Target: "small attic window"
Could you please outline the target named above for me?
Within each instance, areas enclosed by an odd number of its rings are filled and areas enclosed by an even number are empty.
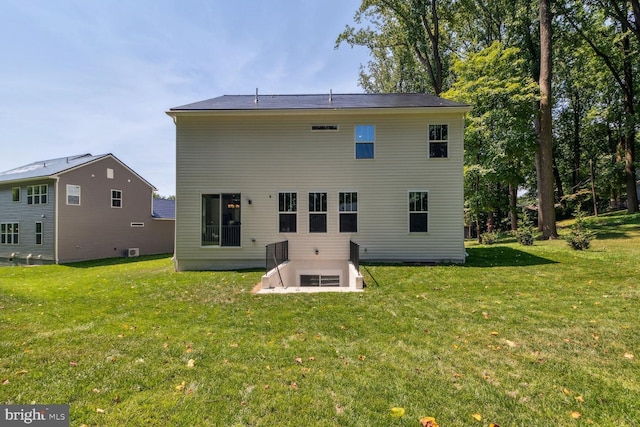
[[[334,132],[339,131],[339,126],[337,125],[312,125],[310,129],[314,132],[332,131]]]

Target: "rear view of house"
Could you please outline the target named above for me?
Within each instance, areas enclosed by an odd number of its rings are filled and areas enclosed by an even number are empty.
[[[0,173],[0,259],[23,263],[65,263],[84,260],[146,254],[171,253],[173,249],[174,215],[171,207],[164,206],[154,215],[153,186],[111,154],[99,155],[85,154],[36,162]]]
[[[398,262],[464,262],[463,222],[463,126],[468,106],[425,94],[385,94],[224,96],[171,109],[166,113],[175,120],[177,156],[176,270],[222,269],[264,266],[272,261],[264,247],[286,241],[287,260],[296,265],[289,277],[276,279],[291,286],[318,285],[346,285],[346,263],[353,254],[352,242],[359,246],[356,253],[362,260]]]

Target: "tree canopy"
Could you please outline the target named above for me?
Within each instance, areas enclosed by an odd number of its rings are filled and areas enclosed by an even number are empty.
[[[361,65],[359,83],[366,92],[427,92],[471,104],[475,109],[468,115],[465,136],[465,202],[469,218],[481,229],[505,226],[515,228],[522,205],[537,206],[539,228],[545,238],[555,238],[556,214],[567,215],[578,204],[595,212],[625,207],[630,212],[638,211],[636,161],[640,113],[640,0],[566,0],[561,2],[522,0],[362,0],[353,20],[337,38],[336,45],[365,46],[370,52],[370,62]],[[521,194],[536,195],[528,200],[517,200]]]

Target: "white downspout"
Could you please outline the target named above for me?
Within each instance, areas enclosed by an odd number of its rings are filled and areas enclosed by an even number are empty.
[[[59,177],[55,177],[55,204],[54,211],[55,209],[54,216],[54,256],[55,264],[59,264],[59,235],[58,231],[59,213]]]

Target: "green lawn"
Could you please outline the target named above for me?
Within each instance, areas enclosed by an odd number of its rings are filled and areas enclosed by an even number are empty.
[[[349,294],[257,295],[250,293],[262,271],[174,273],[169,257],[117,260],[61,266],[0,268],[0,404],[70,403],[71,425],[95,426],[420,426],[420,417],[433,416],[441,426],[602,426],[640,426],[640,215],[607,215],[591,222],[598,235],[589,251],[574,251],[563,241],[539,242],[529,248],[508,241],[492,246],[469,245],[466,266],[365,266],[366,292]],[[391,408],[404,408],[403,417],[392,417]]]

